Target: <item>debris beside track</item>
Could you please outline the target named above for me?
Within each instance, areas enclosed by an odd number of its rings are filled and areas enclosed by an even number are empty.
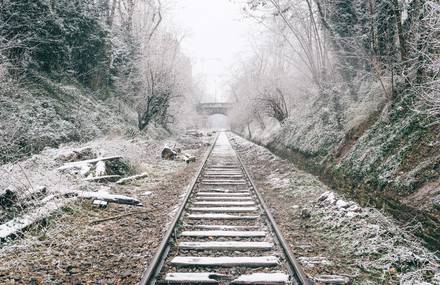
[[[59,158],[59,153],[72,153],[71,149],[78,150],[84,146],[63,147],[59,149],[46,149],[41,153],[20,162],[21,168],[12,164],[0,166],[0,173],[4,175],[0,181],[0,189],[5,189],[10,185],[17,185],[16,194],[27,192],[30,187],[28,179],[35,189],[38,185],[47,185],[46,196],[53,197],[52,190],[60,190],[98,193],[104,191],[108,193],[130,197],[139,200],[143,207],[111,203],[102,208],[93,206],[92,202],[98,200],[92,197],[82,199],[74,195],[53,202],[67,202],[45,218],[31,226],[26,231],[19,231],[19,238],[7,241],[0,246],[0,284],[48,284],[52,283],[73,284],[81,283],[106,284],[138,284],[142,270],[151,259],[162,238],[163,232],[171,218],[170,212],[179,202],[187,184],[191,181],[198,163],[188,165],[182,161],[169,161],[160,159],[160,151],[165,143],[171,145],[177,142],[187,153],[202,156],[209,142],[206,137],[181,137],[175,141],[138,138],[129,139],[116,137],[100,139],[89,143],[87,147],[94,149],[92,157],[79,157],[80,160],[94,159],[98,149],[102,157],[125,156],[123,160],[129,164],[122,178],[148,173],[146,177],[131,180],[121,184],[109,182],[100,183],[84,181],[80,173],[61,172],[57,170],[66,162],[74,162],[77,158],[65,160]],[[0,209],[0,220],[3,224],[14,217],[8,216],[9,210]],[[11,209],[14,213],[25,214],[35,209],[36,204],[24,209]]]

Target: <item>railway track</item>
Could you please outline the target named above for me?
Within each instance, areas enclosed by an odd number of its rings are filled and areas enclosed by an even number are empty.
[[[184,199],[183,203],[164,238],[160,247],[150,266],[144,273],[140,284],[302,284],[313,284],[306,276],[292,254],[281,234],[240,158],[234,150],[224,132],[218,135],[205,160]]]

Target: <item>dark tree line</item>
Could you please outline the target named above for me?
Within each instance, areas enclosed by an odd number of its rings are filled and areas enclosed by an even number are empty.
[[[58,74],[69,73],[88,86],[97,88],[107,83],[108,77],[108,69],[109,51],[107,47],[108,32],[100,20],[99,10],[95,3],[89,0],[79,1],[69,1],[61,0],[57,1],[37,0],[5,0],[0,5],[0,20],[2,27],[0,35],[7,41],[15,44],[4,53],[11,64],[13,73],[17,75],[33,71],[42,72],[54,76]]]

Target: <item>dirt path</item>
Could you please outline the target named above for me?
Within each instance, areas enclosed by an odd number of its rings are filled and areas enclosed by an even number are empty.
[[[43,228],[35,228],[23,238],[12,242],[0,249],[0,284],[137,284],[143,271],[154,255],[182,196],[200,164],[201,160],[188,165],[182,162],[160,160],[160,149],[166,141],[145,141],[141,139],[127,140],[119,138],[110,140],[100,140],[95,143],[108,153],[120,153],[127,157],[138,171],[146,171],[152,174],[147,178],[127,186],[113,186],[110,192],[134,196],[141,200],[143,207],[137,207],[112,204],[106,209],[97,209],[92,207],[89,201],[72,205],[50,221]],[[176,143],[187,151],[201,157],[207,149],[205,142],[210,139],[187,138]],[[94,222],[117,216],[121,217],[97,223]],[[42,160],[47,153],[37,157]],[[90,182],[85,187],[95,187]]]
[[[362,207],[335,194],[315,177],[299,170],[289,162],[274,155],[266,149],[232,134],[232,141],[247,165],[284,236],[309,275],[315,277],[320,274],[333,274],[349,276],[353,280],[353,284],[440,284],[440,269],[436,257],[423,246],[421,242],[410,233],[410,229],[402,229],[390,218],[375,209]]]

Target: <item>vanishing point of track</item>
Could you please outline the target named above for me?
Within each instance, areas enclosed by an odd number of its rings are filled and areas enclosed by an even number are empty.
[[[148,268],[144,273],[140,284],[269,284],[311,284],[293,255],[275,223],[242,161],[231,145],[226,134],[222,131],[216,138],[201,166],[164,238],[156,255]]]

